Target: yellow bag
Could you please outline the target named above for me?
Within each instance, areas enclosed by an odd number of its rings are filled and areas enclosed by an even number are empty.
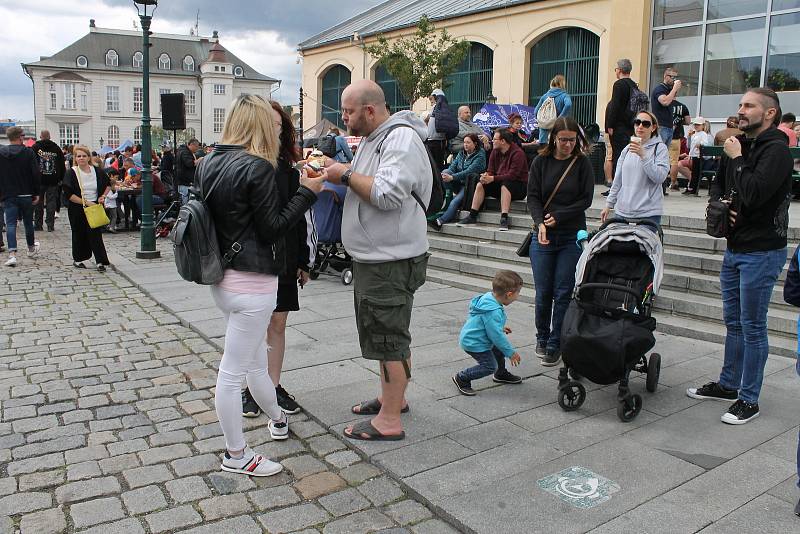
[[[108,225],[110,221],[106,213],[103,205],[99,204],[92,205],[83,207],[89,227],[93,229],[99,228]],[[78,167],[73,167],[81,192],[81,198],[85,201],[83,198],[83,192],[81,174]]]

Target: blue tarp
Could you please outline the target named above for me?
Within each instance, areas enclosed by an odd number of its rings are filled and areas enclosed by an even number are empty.
[[[491,131],[499,127],[509,127],[508,116],[513,113],[517,113],[522,117],[523,123],[523,131],[529,134],[535,130],[538,126],[534,112],[535,108],[531,106],[527,106],[519,104],[485,104],[478,113],[474,115],[473,122],[479,126],[489,135],[491,135]]]

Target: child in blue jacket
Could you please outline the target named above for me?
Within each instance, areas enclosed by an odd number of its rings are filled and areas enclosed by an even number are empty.
[[[520,356],[507,338],[507,334],[511,333],[511,329],[506,326],[506,314],[503,308],[515,301],[519,296],[523,281],[517,273],[505,269],[497,272],[492,281],[492,291],[473,298],[470,305],[469,317],[461,331],[459,341],[462,348],[477,361],[477,365],[456,373],[452,379],[461,394],[472,396],[476,394],[471,385],[471,381],[494,374],[498,369],[496,354],[500,353],[504,357],[510,359],[512,365],[517,366],[520,361]],[[513,382],[499,379],[495,375],[495,382],[520,383],[520,379]]]
[[[800,307],[800,269],[798,263],[798,255],[800,251],[800,246],[798,246],[794,253],[789,267],[784,285],[784,300],[789,304]],[[798,438],[797,460],[798,482],[798,487],[800,487],[800,432]],[[798,358],[796,368],[798,375],[800,375],[800,320],[798,323]],[[800,499],[794,509],[795,514],[800,516]]]

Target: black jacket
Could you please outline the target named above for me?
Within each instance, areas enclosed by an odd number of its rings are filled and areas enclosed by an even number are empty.
[[[753,140],[743,135],[737,137],[742,145],[742,156],[733,160],[723,155],[719,169],[709,191],[711,199],[732,198],[732,209],[737,212],[736,223],[732,228],[727,239],[727,247],[733,252],[742,253],[780,249],[787,246],[788,213],[791,196],[793,162],[788,147],[786,135],[776,128],[770,128]]]
[[[298,268],[309,273],[315,259],[317,238],[312,215],[310,209],[301,220],[291,227],[284,237],[285,243],[287,266],[286,272],[280,281],[286,283],[296,283],[295,275]],[[295,194],[300,187],[299,178],[300,174],[292,165],[280,159],[278,163],[278,168],[276,174],[277,185],[281,196],[282,206],[287,204],[291,196]]]
[[[42,186],[54,186],[59,185],[63,178],[66,171],[65,158],[62,150],[57,144],[50,140],[39,140],[32,147],[34,152],[39,158],[40,171],[42,176]]]
[[[69,199],[71,195],[81,196],[81,189],[74,168],[70,168],[66,172],[62,186],[65,196]],[[98,197],[104,194],[104,193],[109,186],[109,178],[103,169],[95,166],[95,171],[97,182],[97,187]]]
[[[301,185],[287,203],[282,202],[275,169],[268,161],[245,152],[243,147],[235,145],[217,145],[216,149],[198,165],[195,187],[200,191],[208,191],[216,178],[220,180],[208,198],[207,203],[215,223],[220,250],[226,252],[237,238],[243,248],[227,267],[241,271],[277,275],[284,274],[288,268],[284,236],[304,217],[305,213],[316,200],[316,194]]]
[[[594,177],[589,159],[580,155],[562,182],[546,212],[543,208],[572,159],[558,160],[551,156],[538,155],[534,160],[529,172],[527,202],[535,227],[544,222],[544,216],[550,214],[556,219],[556,225],[552,228],[547,228],[548,234],[570,235],[575,236],[578,230],[586,230],[585,212],[591,206],[594,192]]]
[[[0,147],[0,201],[7,198],[27,195],[36,196],[40,195],[41,181],[41,176],[38,159],[33,150],[22,145],[14,144]]]
[[[196,170],[195,157],[187,145],[181,145],[177,151],[175,165],[175,176],[178,185],[190,186],[194,184]]]
[[[615,81],[612,88],[612,96],[607,106],[605,117],[606,121],[605,128],[619,129],[631,132],[633,128],[632,123],[633,117],[629,107],[630,100],[633,87],[638,87],[636,83],[629,78],[622,78]]]

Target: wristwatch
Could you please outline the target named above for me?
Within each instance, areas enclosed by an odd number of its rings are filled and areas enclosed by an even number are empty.
[[[349,184],[350,178],[353,172],[352,169],[347,169],[341,177],[340,180],[342,185],[349,186]]]

